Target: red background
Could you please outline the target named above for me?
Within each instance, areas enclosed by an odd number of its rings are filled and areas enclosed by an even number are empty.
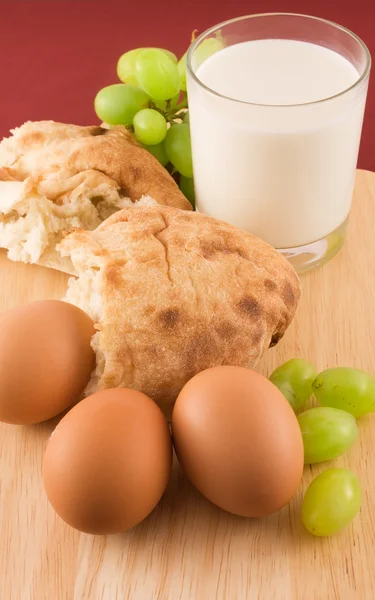
[[[93,99],[99,88],[116,81],[116,61],[123,52],[134,47],[148,45],[167,47],[181,55],[189,44],[191,32],[195,28],[201,31],[222,20],[245,14],[276,11],[305,13],[333,20],[351,29],[365,41],[375,57],[375,0],[358,0],[347,3],[343,0],[187,0],[181,2],[162,0],[74,0],[56,1],[0,0],[0,138],[8,133],[9,129],[28,120],[50,119],[81,124],[97,123],[93,108]],[[375,136],[375,75],[371,81],[359,162],[360,167],[375,170],[375,154],[373,147]]]

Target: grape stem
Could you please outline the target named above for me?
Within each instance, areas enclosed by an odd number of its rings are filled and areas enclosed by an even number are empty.
[[[151,103],[149,107],[162,115],[163,115],[166,120],[169,121],[171,115],[170,112],[167,111],[160,108],[153,103]]]
[[[170,121],[170,125],[179,124],[184,121],[183,120],[184,116],[185,116],[186,112],[183,112],[183,114],[177,113],[174,115]]]
[[[167,100],[166,109],[164,110],[157,106],[152,102],[149,107],[163,115],[167,122],[173,125],[176,121],[179,122],[182,120],[183,114],[182,116],[178,114],[181,110],[188,108],[188,101],[187,96],[184,92],[184,96],[181,101],[181,102],[176,105],[174,109],[171,109],[170,106],[171,100]],[[127,127],[131,128],[132,126]]]

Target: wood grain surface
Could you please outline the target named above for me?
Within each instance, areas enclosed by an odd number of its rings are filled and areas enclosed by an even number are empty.
[[[360,440],[346,457],[334,461],[335,466],[348,466],[358,474],[364,490],[362,510],[352,526],[336,537],[324,539],[313,538],[305,532],[300,522],[300,507],[302,495],[312,477],[327,465],[305,468],[303,482],[293,502],[279,513],[262,520],[251,520],[230,515],[212,506],[196,492],[174,464],[173,477],[162,502],[142,524],[123,535],[110,538],[79,534],[64,524],[49,506],[41,483],[41,465],[46,442],[58,420],[31,427],[0,425],[0,600],[374,600],[375,590],[375,417],[364,417],[360,424]],[[320,368],[338,365],[352,365],[375,373],[375,175],[362,170],[357,177],[354,204],[347,243],[338,256],[329,264],[302,278],[303,296],[296,319],[283,341],[262,360],[258,369],[267,374],[280,362],[297,355],[309,358]],[[0,310],[35,299],[62,297],[67,278],[61,274],[41,268],[12,263],[0,252]]]

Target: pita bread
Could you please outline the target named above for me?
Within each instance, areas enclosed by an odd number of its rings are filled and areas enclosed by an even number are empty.
[[[92,341],[97,357],[97,367],[86,390],[86,394],[109,387],[129,387],[142,391],[154,399],[169,419],[175,399],[185,383],[201,370],[220,364],[253,367],[265,350],[280,340],[293,318],[300,294],[299,280],[292,266],[274,249],[249,233],[204,215],[157,205],[134,210],[125,209],[113,215],[93,232],[77,231],[67,236],[59,246],[62,256],[70,256],[79,276],[70,280],[66,300],[80,307],[92,317],[98,330]]]
[[[3,140],[0,145],[0,247],[7,248],[9,259],[46,265],[69,272],[74,272],[70,260],[62,261],[54,249],[65,233],[77,228],[92,230],[113,213],[125,207],[129,207],[142,199],[141,204],[161,203],[189,210],[191,206],[169,174],[152,155],[137,144],[125,127],[117,127],[109,130],[101,127],[82,127],[46,121],[26,123],[13,131],[12,137]]]

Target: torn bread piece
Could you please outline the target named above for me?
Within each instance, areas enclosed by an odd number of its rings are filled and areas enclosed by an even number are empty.
[[[86,395],[105,388],[128,387],[140,390],[155,400],[169,419],[176,398],[184,384],[197,373],[207,368],[221,364],[253,367],[265,350],[281,339],[294,316],[300,294],[299,280],[291,264],[270,246],[247,232],[201,214],[156,205],[135,210],[125,209],[113,215],[94,231],[76,231],[67,236],[58,247],[63,255],[72,259],[78,278],[70,279],[66,300],[86,311],[95,322],[97,331],[92,341],[97,358],[96,368],[86,390]]]
[[[8,256],[11,260],[38,264],[71,273],[75,273],[70,259],[61,257],[55,247],[66,233],[78,228],[93,230],[110,215],[124,207],[157,204],[151,197],[144,197],[137,203],[132,203],[129,199],[120,197],[114,185],[105,181],[106,176],[88,171],[63,180],[64,190],[62,194],[56,197],[52,190],[56,187],[52,177],[40,182],[31,178],[21,182],[0,182],[0,246],[8,250]],[[71,189],[67,188],[69,181],[72,185]]]
[[[110,131],[99,127],[81,127],[47,121],[43,122],[27,123],[13,131],[13,136],[0,142],[0,247],[7,249],[9,258],[18,261],[41,264],[69,272],[74,272],[70,259],[62,258],[55,248],[65,234],[77,228],[92,230],[114,213],[123,208],[160,202],[174,205],[187,209],[192,208],[168,173],[145,149],[139,147],[124,126]]]

